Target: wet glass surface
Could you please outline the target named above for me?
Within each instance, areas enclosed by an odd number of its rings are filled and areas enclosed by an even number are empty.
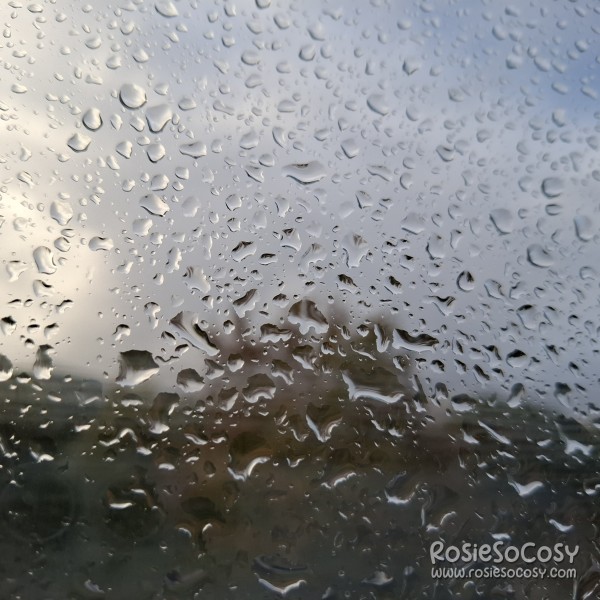
[[[323,598],[592,599],[600,595],[598,340],[599,54],[600,6],[591,1],[509,3],[485,1],[213,1],[11,2],[1,8],[3,73],[0,100],[0,290],[0,403],[0,597],[15,599]],[[463,553],[437,560],[433,548],[464,548],[529,548],[537,561]],[[545,573],[483,572],[488,568],[547,568]],[[558,558],[556,547],[577,551]]]

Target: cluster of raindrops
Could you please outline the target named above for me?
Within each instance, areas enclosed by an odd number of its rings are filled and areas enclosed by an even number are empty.
[[[48,342],[24,331],[34,321],[56,320],[55,350],[66,364],[84,360],[89,372],[97,364],[114,377],[119,346],[169,354],[160,334],[182,309],[226,331],[231,318],[250,316],[256,325],[281,318],[293,303],[308,296],[322,305],[343,305],[349,314],[382,314],[399,319],[412,337],[429,336],[438,340],[417,364],[430,394],[438,380],[473,390],[483,384],[507,392],[512,384],[531,380],[535,393],[551,401],[555,363],[574,363],[561,381],[585,398],[593,387],[592,356],[577,340],[595,338],[598,325],[588,310],[594,306],[596,224],[587,199],[599,177],[593,168],[594,122],[586,123],[596,92],[587,80],[579,90],[571,89],[569,68],[520,43],[523,22],[533,19],[532,44],[546,27],[577,34],[572,51],[564,40],[560,52],[587,65],[586,11],[572,10],[581,28],[572,30],[561,10],[486,8],[477,23],[478,36],[489,45],[484,61],[467,50],[469,35],[460,9],[419,5],[400,8],[373,1],[372,6],[321,7],[312,15],[293,6],[285,12],[267,2],[243,7],[228,3],[208,9],[192,3],[134,3],[117,9],[86,5],[65,13],[53,6],[13,4],[4,45],[13,52],[12,90],[2,108],[8,129],[6,157],[14,173],[2,189],[6,234],[14,243],[4,265],[14,319],[23,345],[14,351],[21,361]],[[524,87],[510,100],[505,96],[526,72],[535,74],[539,96]],[[530,305],[540,314],[533,329],[515,318]],[[561,98],[582,91],[582,104],[566,109]],[[126,327],[133,335],[112,341],[105,330]],[[29,41],[29,27],[40,29],[39,41]],[[47,64],[48,82],[35,76]],[[490,79],[495,67],[505,67],[497,80]],[[93,302],[103,308],[84,317]],[[504,166],[494,164],[493,154],[500,153]],[[83,317],[91,327],[77,327]]]
[[[600,31],[600,8],[589,2],[511,4],[503,2],[317,2],[157,0],[104,3],[25,2],[9,0],[3,21],[4,93],[0,99],[0,238],[3,242],[0,284],[6,299],[0,319],[0,384],[6,389],[0,443],[5,490],[0,493],[0,513],[10,531],[33,545],[55,543],[69,529],[72,550],[90,534],[85,525],[98,522],[102,560],[83,549],[76,597],[111,598],[111,569],[125,569],[115,558],[127,543],[157,545],[170,559],[146,581],[125,583],[116,595],[187,597],[202,589],[216,597],[255,597],[256,590],[291,597],[406,597],[428,588],[423,555],[434,534],[452,537],[463,527],[484,539],[496,511],[494,535],[518,536],[521,523],[506,515],[543,510],[559,533],[573,539],[582,529],[565,493],[555,489],[543,463],[584,471],[597,456],[598,406],[598,209],[597,37]],[[532,418],[530,406],[543,407],[537,435],[512,438],[508,424]],[[592,595],[600,577],[587,562],[578,598]],[[464,497],[482,504],[480,520],[461,518]],[[596,499],[600,486],[594,478],[583,482],[585,498]],[[7,594],[28,596],[17,580],[7,579]],[[405,552],[408,533],[419,538],[419,552]],[[58,567],[49,557],[40,590]],[[50,492],[54,509],[45,514],[40,498]],[[532,458],[519,462],[516,445],[524,444]],[[488,499],[504,481],[497,507]]]

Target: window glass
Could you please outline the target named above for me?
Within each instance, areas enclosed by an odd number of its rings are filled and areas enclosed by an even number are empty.
[[[307,0],[36,2],[9,0],[1,7],[3,68],[0,101],[0,287],[4,301],[0,318],[0,520],[3,526],[0,597],[29,599],[314,598],[591,598],[600,593],[598,546],[598,335],[599,56],[600,4],[587,1]],[[536,567],[547,572],[484,571]],[[437,567],[463,567],[466,572],[436,572]]]

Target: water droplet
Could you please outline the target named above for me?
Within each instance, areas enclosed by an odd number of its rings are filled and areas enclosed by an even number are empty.
[[[50,215],[58,224],[62,226],[67,225],[72,218],[74,213],[71,205],[68,201],[64,200],[59,200],[52,202],[50,209]]]
[[[162,131],[166,125],[173,118],[173,114],[171,108],[167,103],[146,108],[146,118],[150,130],[154,133],[158,133]]]
[[[157,13],[165,17],[170,18],[178,16],[178,11],[174,3],[169,0],[161,0],[154,3]]]
[[[370,109],[379,115],[384,116],[388,114],[391,110],[386,100],[383,95],[379,94],[371,94],[367,99],[367,104]]]
[[[255,558],[253,562],[253,569],[258,577],[258,582],[271,592],[283,597],[298,590],[307,583],[305,578],[308,572],[307,567],[292,563],[284,557],[278,556],[267,556],[263,555]]]
[[[83,116],[82,121],[86,128],[92,131],[98,130],[102,125],[103,121],[99,109],[95,108],[90,108],[85,112]]]
[[[299,58],[304,61],[309,62],[315,59],[317,48],[314,44],[307,44],[302,46],[299,53]]]
[[[475,285],[475,281],[472,275],[469,271],[462,271],[459,275],[457,279],[457,285],[462,291],[469,292],[474,289]]]
[[[406,394],[404,389],[395,374],[381,367],[376,367],[370,371],[350,370],[343,371],[342,376],[344,381],[348,388],[349,399],[352,401],[368,401],[370,400],[387,404],[394,404],[405,398]]]
[[[523,385],[518,382],[511,387],[510,395],[508,399],[507,403],[510,408],[515,408],[522,405],[524,399],[525,393],[525,389]]]
[[[348,158],[355,158],[360,153],[360,148],[354,139],[349,139],[342,141],[341,146],[344,153]]]
[[[158,143],[154,143],[147,146],[146,151],[148,157],[151,162],[155,163],[161,160],[166,154],[166,150],[163,145]]]
[[[253,129],[242,136],[240,140],[240,146],[244,149],[248,150],[256,147],[259,143],[259,138],[257,132]]]
[[[369,248],[367,241],[359,234],[349,234],[342,240],[343,248],[346,254],[346,263],[348,267],[359,267],[361,260],[368,254]]]
[[[199,316],[189,311],[184,311],[179,313],[170,321],[173,326],[180,337],[191,344],[195,347],[203,351],[210,356],[215,356],[219,354],[219,350],[210,339],[207,332],[198,326]]]
[[[232,257],[236,262],[240,262],[248,257],[253,256],[256,252],[256,245],[252,242],[241,241],[231,252]]]
[[[324,315],[323,315],[312,300],[304,299],[293,305],[290,309],[288,317],[289,322],[299,326],[300,332],[304,335],[308,333],[311,328],[318,334],[325,333],[328,329],[329,325]]]
[[[420,69],[422,65],[421,60],[415,57],[409,57],[404,60],[403,67],[403,71],[408,75],[412,75]]]
[[[229,451],[230,457],[230,464],[229,469],[232,475],[237,479],[245,480],[250,476],[257,465],[267,462],[272,457],[272,452],[264,437],[254,432],[247,431],[236,436],[231,442]]]
[[[548,198],[554,198],[559,197],[562,193],[564,189],[564,183],[562,179],[557,177],[549,177],[542,181],[541,189],[544,195]]]
[[[45,246],[40,246],[33,251],[33,256],[38,272],[42,274],[52,274],[56,272],[57,268],[53,259],[53,253],[51,249]]]
[[[574,217],[574,221],[575,231],[578,238],[582,241],[586,242],[592,240],[594,236],[595,230],[592,219],[587,216],[583,215],[579,215]]]
[[[520,484],[515,481],[508,482],[514,487],[520,497],[525,498],[529,497],[545,488],[545,484],[538,480],[524,484]]]
[[[437,145],[436,151],[440,158],[445,162],[450,162],[454,160],[455,156],[455,148],[445,145]]]
[[[36,353],[36,356],[33,368],[33,374],[36,379],[41,380],[46,380],[50,379],[54,367],[51,355],[53,348],[48,345],[40,345]]]
[[[325,443],[330,439],[334,428],[342,422],[342,413],[338,406],[326,405],[318,406],[312,403],[309,403],[306,410],[306,420],[308,425],[319,441]]]
[[[202,157],[207,155],[207,147],[205,143],[197,141],[199,142],[192,142],[194,143],[185,144],[180,147],[180,153],[185,156],[189,156],[195,159]]]
[[[528,364],[529,360],[526,354],[520,350],[516,350],[512,351],[507,355],[507,362],[511,367],[518,368],[523,368]]]
[[[436,338],[426,333],[423,333],[413,336],[406,331],[401,329],[395,329],[393,333],[393,344],[394,348],[401,349],[401,348],[413,351],[421,352],[434,349],[440,341]]]
[[[138,85],[128,83],[123,85],[120,90],[119,96],[121,101],[124,106],[131,109],[135,109],[139,108],[145,104],[147,100],[145,91]]]
[[[561,382],[556,382],[554,388],[554,396],[561,404],[567,408],[571,408],[571,404],[570,397],[572,390],[569,385]]]
[[[13,365],[11,361],[4,355],[0,353],[0,382],[8,381],[12,377],[13,371]]]
[[[190,289],[199,291],[204,294],[206,294],[210,291],[211,287],[209,279],[202,268],[198,267],[188,267],[184,275],[186,282]]]
[[[550,253],[543,247],[539,244],[531,244],[527,249],[527,257],[529,262],[536,267],[545,268],[552,266],[554,262]]]
[[[68,140],[67,145],[75,152],[82,152],[86,151],[89,147],[91,143],[91,138],[87,136],[80,133],[76,133]]]
[[[507,209],[501,208],[491,210],[490,214],[490,218],[499,233],[506,234],[511,233],[514,228],[513,217],[511,212]]]
[[[259,299],[258,294],[256,289],[250,290],[240,297],[233,301],[232,305],[237,315],[241,318],[245,317],[246,313],[252,311],[255,307],[256,303]]]
[[[140,206],[146,210],[152,215],[163,216],[170,210],[169,206],[164,199],[155,194],[148,194],[143,196],[140,202]]]
[[[260,373],[251,376],[248,378],[247,385],[242,392],[245,400],[250,404],[254,404],[262,400],[272,400],[276,391],[276,387],[272,380],[265,374]]]
[[[89,244],[89,248],[93,251],[107,251],[111,250],[114,246],[114,242],[110,238],[106,238],[95,236],[90,240]]]
[[[154,360],[152,355],[149,351],[141,350],[131,350],[119,353],[119,371],[116,382],[124,386],[134,386],[146,381],[159,372],[159,366]]]
[[[139,482],[134,482],[130,480],[119,480],[110,485],[103,498],[106,511],[104,521],[111,532],[117,535],[123,540],[134,543],[147,539],[158,531],[165,519],[165,514],[159,506],[156,494],[150,485]]]
[[[300,163],[288,165],[283,169],[284,175],[288,176],[305,185],[317,182],[324,178],[327,173],[323,165],[317,161],[313,161],[306,163]]]

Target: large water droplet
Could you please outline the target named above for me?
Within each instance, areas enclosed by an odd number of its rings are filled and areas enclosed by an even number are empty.
[[[119,372],[116,381],[122,385],[127,386],[134,386],[146,381],[159,372],[159,366],[154,360],[152,355],[149,351],[141,350],[128,350],[130,351],[121,352],[119,356]]]
[[[152,132],[155,133],[161,132],[169,121],[173,118],[173,114],[171,108],[168,104],[160,104],[162,105],[153,106],[146,109],[146,118],[149,127]]]
[[[382,116],[386,115],[390,112],[390,108],[386,100],[383,95],[379,94],[371,94],[367,99],[367,104],[370,109],[376,113]]]
[[[91,138],[85,135],[80,133],[76,133],[68,140],[67,144],[73,151],[78,152],[82,152],[86,151],[89,147],[91,143]]]
[[[231,443],[229,451],[230,455],[230,464],[229,469],[233,476],[242,480],[246,479],[250,476],[257,465],[267,462],[273,454],[264,437],[256,433],[247,431],[240,434],[235,437]]]
[[[327,173],[323,165],[317,161],[312,161],[307,163],[300,163],[287,165],[283,170],[284,174],[305,185],[317,182],[324,178]]]
[[[298,325],[302,334],[307,334],[312,327],[316,333],[321,334],[326,332],[329,326],[325,317],[319,310],[314,302],[308,299],[304,299],[294,304],[290,309],[288,319],[290,323]]]
[[[399,382],[395,374],[381,367],[375,367],[372,371],[352,370],[347,370],[342,373],[343,379],[347,386],[350,400],[355,401],[367,401],[371,400],[387,404],[394,404],[402,400],[405,396],[405,391],[403,387]]]
[[[50,379],[54,367],[51,355],[53,348],[48,345],[43,345],[38,348],[33,368],[33,374],[36,379],[46,380]]]
[[[462,271],[459,275],[457,279],[457,286],[463,291],[468,292],[474,289],[475,285],[475,281],[473,275],[468,271]]]
[[[492,222],[498,231],[499,232],[504,234],[511,233],[514,228],[513,218],[512,214],[508,209],[502,208],[491,210],[490,214],[490,218]]]
[[[0,383],[8,380],[12,377],[13,371],[13,365],[11,361],[4,355],[0,353]]]
[[[52,274],[56,272],[57,268],[54,262],[52,250],[45,246],[40,246],[34,250],[33,255],[34,260],[39,273],[44,274]]]
[[[426,333],[422,333],[414,336],[402,329],[395,329],[393,333],[393,346],[398,349],[402,348],[413,351],[421,352],[434,349],[439,342],[438,339]]]
[[[195,347],[205,352],[210,356],[215,356],[219,354],[219,350],[210,339],[207,332],[198,325],[199,318],[197,314],[188,311],[184,311],[177,314],[171,321],[171,323],[180,337],[191,344]]]
[[[582,241],[586,242],[592,240],[594,236],[595,232],[594,224],[590,217],[583,215],[579,215],[574,217],[574,221],[575,231],[578,238]]]
[[[101,115],[100,110],[96,108],[90,108],[85,112],[83,116],[82,121],[86,128],[92,131],[98,130],[102,125],[103,123]]]
[[[120,99],[124,106],[131,109],[135,109],[139,108],[145,104],[147,100],[145,91],[138,85],[127,83],[121,87],[119,95]]]
[[[73,209],[71,205],[68,201],[57,200],[52,203],[50,208],[50,212],[51,216],[56,222],[62,226],[66,225],[72,218],[74,213]]]
[[[162,16],[169,18],[175,17],[179,15],[177,8],[174,3],[169,0],[158,0],[155,4],[155,8],[157,12]]]
[[[544,195],[548,198],[555,198],[561,195],[563,191],[564,187],[564,183],[562,179],[557,177],[549,177],[542,181],[541,189]]]
[[[545,268],[552,266],[554,263],[553,259],[550,253],[544,247],[539,244],[531,244],[527,249],[527,257],[530,263],[536,267]]]
[[[163,216],[170,210],[169,206],[164,199],[155,194],[146,194],[140,201],[140,206],[146,210],[151,214],[159,216]]]

